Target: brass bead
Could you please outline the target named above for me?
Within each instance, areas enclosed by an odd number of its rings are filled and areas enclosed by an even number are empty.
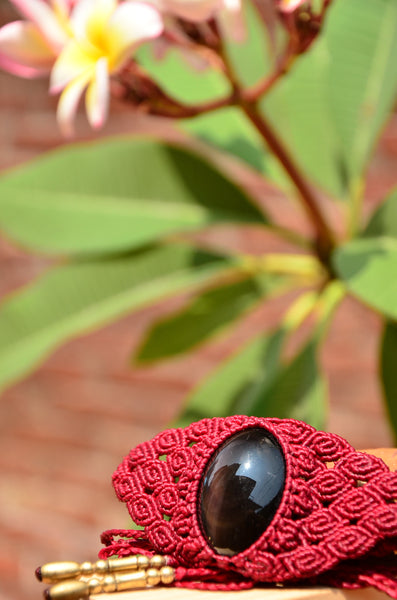
[[[106,561],[105,561],[108,565],[108,572],[133,571],[147,568],[149,565],[149,560],[147,557],[139,555],[132,556],[119,558],[110,558]]]
[[[86,561],[80,564],[80,571],[79,575],[85,576],[89,576],[96,572],[96,563],[93,563]]]
[[[166,585],[168,585],[174,582],[175,578],[175,569],[169,566],[165,566],[161,569],[160,573],[161,577],[161,582]]]
[[[134,558],[136,558],[137,564],[137,568],[147,569],[148,568],[150,563],[148,557],[143,555],[138,555]]]
[[[94,572],[98,574],[103,574],[109,572],[109,566],[110,568],[109,561],[107,560],[100,560],[96,561],[92,567],[94,567]],[[85,573],[83,569],[83,565],[87,563],[83,563],[82,566],[82,574],[86,574]]]
[[[157,585],[161,582],[161,578],[160,573],[158,570],[153,568],[149,568],[146,572],[146,577],[147,585],[150,586],[155,586]]]
[[[162,567],[166,564],[166,557],[161,555],[154,555],[150,560],[150,566],[154,568],[160,569]]]
[[[147,587],[147,571],[143,570],[135,570],[137,571],[125,572],[110,576],[114,579],[115,591],[120,591],[125,590],[138,589]]]
[[[90,592],[90,586],[84,581],[73,580],[62,582],[57,584],[48,589],[44,592],[44,596],[46,600],[78,600],[82,598],[88,597]]]
[[[66,579],[71,579],[77,577],[80,573],[80,564],[76,562],[70,561],[64,561],[58,562],[48,563],[40,567],[36,571],[36,575],[39,580],[45,583],[50,583],[54,581]]]

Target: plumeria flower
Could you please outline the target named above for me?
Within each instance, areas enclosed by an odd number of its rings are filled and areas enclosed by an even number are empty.
[[[242,0],[148,0],[155,6],[165,14],[180,18],[198,24],[214,17],[218,19],[223,29],[228,32],[236,39],[241,39],[245,32],[242,16]]]
[[[119,71],[139,44],[147,40],[158,37],[162,33],[163,25],[160,15],[154,7],[142,2],[125,1],[118,4],[116,0],[81,0],[75,4],[70,19],[72,36],[59,56],[51,72],[50,90],[54,93],[62,91],[58,107],[58,121],[64,125],[64,130],[68,133],[75,114],[78,102],[84,90],[86,89],[86,108],[89,121],[93,127],[100,127],[106,119],[109,95],[109,74]]]
[[[293,12],[303,4],[304,4],[308,1],[306,0],[280,0],[278,7],[281,12],[287,13],[291,13]]]
[[[231,0],[155,0],[153,3],[166,13],[172,14],[185,20],[198,23],[209,19],[216,15],[216,13],[223,9],[228,10],[235,10],[235,3]],[[241,5],[239,1],[237,5]]]
[[[49,3],[44,0],[10,0],[27,20],[11,23],[0,29],[0,66],[22,77],[32,77],[50,73],[50,93],[61,93],[58,105],[57,118],[64,135],[71,135],[73,131],[73,122],[79,101],[85,90],[86,108],[89,123],[96,128],[102,126],[107,116],[109,97],[109,76],[121,69],[138,45],[145,41],[160,36],[163,30],[162,18],[156,8],[144,2],[128,0],[120,3],[116,0],[53,0]]]

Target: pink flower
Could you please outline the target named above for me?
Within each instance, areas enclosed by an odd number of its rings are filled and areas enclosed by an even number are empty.
[[[163,29],[162,19],[157,9],[143,2],[126,0],[120,3],[116,0],[51,0],[50,4],[42,0],[10,0],[27,20],[11,23],[0,29],[0,67],[23,77],[34,77],[51,73],[50,86],[51,93],[61,93],[56,117],[65,136],[73,132],[73,122],[80,98],[85,93],[87,118],[94,128],[102,126],[107,116],[109,97],[109,76],[119,70],[129,58],[138,45],[147,40],[160,36]]]
[[[229,0],[155,0],[153,3],[161,9],[165,13],[171,14],[188,21],[195,22],[199,22],[207,20],[214,16],[220,10],[228,8]]]
[[[227,33],[230,32],[232,36],[237,39],[242,38],[245,32],[242,16],[242,0],[150,0],[150,2],[165,14],[176,17],[195,23],[199,23],[215,17],[218,19],[222,27]]]
[[[308,1],[306,0],[279,0],[278,7],[280,11],[286,13],[290,13],[294,12],[297,8],[306,2]]]

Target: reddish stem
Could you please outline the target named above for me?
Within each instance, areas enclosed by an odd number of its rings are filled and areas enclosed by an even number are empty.
[[[308,215],[314,226],[317,234],[316,245],[316,249],[321,260],[328,263],[329,255],[331,250],[334,246],[334,237],[325,220],[319,207],[318,202],[313,190],[309,185],[297,166],[282,143],[265,118],[259,112],[255,103],[245,103],[241,103],[241,108],[279,161],[295,185],[300,194],[300,197]]]
[[[289,46],[276,67],[273,73],[247,90],[241,92],[246,102],[250,103],[255,102],[268,92],[290,69],[295,60],[296,56],[290,46]]]

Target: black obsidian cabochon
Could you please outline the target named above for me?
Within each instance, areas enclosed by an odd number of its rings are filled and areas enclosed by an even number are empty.
[[[256,427],[239,432],[226,440],[213,455],[206,467],[202,477],[199,496],[199,517],[203,533],[210,546],[219,554],[232,556],[248,548],[258,539],[271,522],[281,501],[285,484],[286,467],[282,450],[275,437],[264,428]]]

